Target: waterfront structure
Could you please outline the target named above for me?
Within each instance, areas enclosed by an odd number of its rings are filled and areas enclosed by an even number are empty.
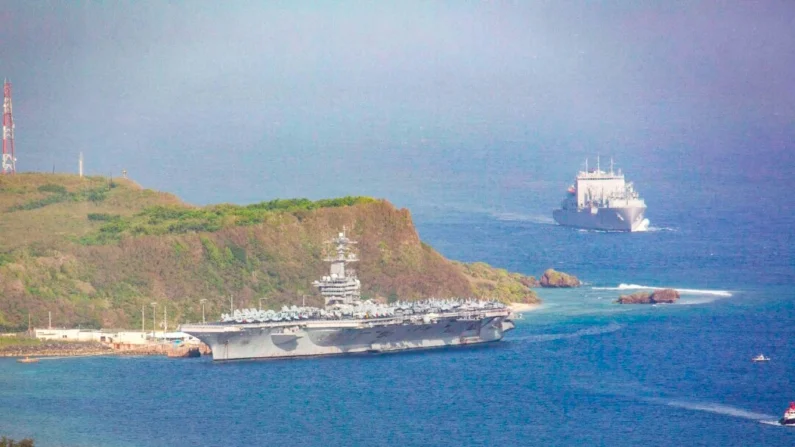
[[[588,163],[586,159],[586,170],[578,172],[574,184],[568,188],[566,197],[561,204],[561,208],[553,211],[553,218],[560,225],[594,230],[632,232],[647,231],[649,224],[649,220],[644,218],[646,207],[645,202],[635,190],[633,184],[625,181],[625,176],[619,171],[614,173],[612,160],[609,172],[601,170],[598,160],[596,169],[588,169]]]
[[[324,308],[297,306],[283,307],[280,311],[252,309],[235,310],[230,314],[224,314],[219,322],[203,324],[183,324],[180,331],[193,335],[209,346],[216,361],[350,354],[369,352],[373,353],[476,344],[499,341],[505,332],[514,328],[510,310],[503,303],[473,299],[428,299],[420,301],[382,304],[361,300],[361,283],[348,264],[359,261],[351,246],[356,244],[343,233],[328,241],[330,270],[328,275],[313,283],[324,299]]]
[[[91,342],[99,342],[111,344],[136,345],[143,345],[150,344],[154,342],[174,342],[176,341],[191,344],[198,344],[199,342],[196,338],[182,332],[157,332],[153,340],[151,332],[137,331],[80,329],[46,328],[48,329],[34,329],[34,336],[39,339],[48,340],[76,341]]]

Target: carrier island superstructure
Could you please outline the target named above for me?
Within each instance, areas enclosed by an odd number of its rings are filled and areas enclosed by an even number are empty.
[[[561,203],[561,208],[553,211],[553,217],[556,222],[561,225],[593,230],[635,232],[648,230],[649,221],[643,217],[647,207],[644,201],[634,189],[633,184],[625,181],[625,176],[619,171],[614,173],[612,159],[609,172],[602,171],[597,160],[597,168],[589,169],[587,159],[585,171],[581,171],[577,174],[575,183],[568,188],[566,199]]]
[[[276,310],[243,309],[224,314],[219,322],[204,324],[183,324],[181,330],[200,339],[212,349],[213,360],[217,361],[334,355],[373,352],[384,352],[486,343],[501,340],[505,332],[514,328],[510,310],[503,303],[473,299],[430,298],[419,301],[401,301],[383,304],[361,299],[361,283],[349,264],[359,260],[351,247],[356,244],[342,232],[327,242],[330,273],[313,283],[325,301],[325,308],[291,306]]]

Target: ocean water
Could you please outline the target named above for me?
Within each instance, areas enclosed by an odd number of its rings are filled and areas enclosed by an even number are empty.
[[[178,360],[151,357],[42,360],[38,365],[23,365],[8,359],[0,360],[0,385],[3,401],[0,411],[3,432],[15,436],[34,436],[40,446],[338,445],[714,445],[795,445],[795,429],[772,425],[793,395],[792,367],[795,349],[791,341],[795,305],[781,294],[753,291],[691,291],[683,296],[684,305],[624,307],[609,303],[614,291],[586,287],[578,291],[546,292],[547,303],[541,310],[527,314],[505,341],[489,346],[410,353],[298,360],[214,364],[207,358]],[[754,364],[749,359],[760,351],[773,358],[769,364]]]
[[[776,201],[759,195],[763,185],[727,186],[720,193],[732,201],[710,200],[713,190],[649,175],[645,187],[652,227],[646,234],[622,234],[582,231],[555,226],[549,217],[548,200],[566,184],[545,186],[527,194],[507,193],[495,202],[473,196],[478,207],[415,204],[412,209],[421,237],[450,258],[482,262],[538,276],[548,266],[577,274],[587,285],[575,290],[538,290],[545,304],[519,321],[503,342],[487,346],[406,353],[315,359],[214,364],[208,358],[177,360],[162,358],[79,358],[48,360],[30,366],[0,358],[0,433],[17,438],[32,436],[40,446],[344,445],[349,446],[504,445],[710,446],[795,445],[795,429],[774,425],[790,401],[795,399],[795,304],[791,207],[764,208]],[[682,290],[682,300],[675,305],[621,306],[612,302],[619,294],[642,287],[674,287]],[[761,351],[773,360],[757,365],[749,360]],[[447,204],[466,203],[450,195]],[[689,198],[673,204],[670,198]]]

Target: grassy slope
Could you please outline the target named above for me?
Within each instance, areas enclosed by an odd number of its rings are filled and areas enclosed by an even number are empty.
[[[151,321],[151,302],[157,302],[159,322],[166,302],[171,328],[179,322],[200,320],[199,298],[207,298],[207,315],[213,318],[229,308],[229,296],[233,294],[236,307],[262,305],[273,307],[301,301],[301,295],[307,294],[307,303],[321,304],[310,282],[328,269],[322,260],[324,240],[345,226],[358,244],[361,261],[357,267],[365,298],[408,299],[431,295],[492,297],[505,301],[537,302],[534,292],[520,284],[523,277],[479,263],[467,265],[449,261],[420,241],[408,211],[396,209],[386,201],[356,198],[349,202],[274,202],[246,207],[223,205],[201,208],[186,205],[172,195],[142,189],[131,181],[114,179],[110,188],[108,179],[44,174],[23,174],[0,178],[0,234],[7,235],[0,246],[0,328],[26,327],[28,311],[33,315],[34,324],[45,324],[48,310],[52,311],[54,323],[69,326],[140,327],[141,307],[146,306],[147,321]]]

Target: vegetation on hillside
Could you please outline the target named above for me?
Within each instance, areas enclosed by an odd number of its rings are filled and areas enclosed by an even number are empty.
[[[578,287],[582,284],[577,277],[566,273],[557,271],[551,268],[550,268],[545,271],[541,277],[540,282],[541,287],[550,288],[567,288]]]
[[[34,442],[32,439],[26,438],[17,442],[4,436],[0,440],[0,447],[34,447]]]
[[[38,187],[37,191],[46,195],[44,197],[27,201],[13,206],[8,209],[8,212],[32,210],[58,203],[67,202],[73,202],[90,201],[95,203],[100,202],[105,200],[109,191],[117,186],[112,180],[106,185],[96,186],[88,188],[82,188],[76,191],[69,192],[64,186],[48,183]]]
[[[527,286],[529,278],[480,264],[462,264],[449,261],[419,239],[408,211],[396,209],[386,201],[359,197],[311,201],[304,199],[271,201],[247,206],[223,205],[197,207],[184,204],[173,196],[143,189],[126,179],[112,180],[48,174],[25,174],[0,178],[0,232],[21,236],[0,247],[0,329],[25,329],[29,313],[35,326],[45,325],[50,310],[54,325],[92,327],[144,327],[151,331],[153,309],[160,328],[166,312],[169,329],[183,322],[201,320],[201,299],[205,300],[206,317],[213,320],[232,306],[277,308],[292,303],[322,304],[310,282],[326,272],[328,267],[323,260],[324,241],[344,227],[357,242],[361,261],[355,266],[363,285],[363,297],[382,300],[413,299],[428,296],[473,296],[511,301],[536,302],[538,297]]]
[[[74,175],[54,174],[21,173],[7,176],[0,176],[0,233],[4,236],[0,242],[0,264],[7,260],[9,252],[22,248],[38,251],[55,248],[60,249],[73,244],[72,239],[81,237],[99,229],[103,222],[87,219],[89,214],[101,213],[126,217],[152,206],[178,206],[189,207],[173,195],[142,188],[130,180],[121,178],[108,179],[96,176],[79,177]]]
[[[535,279],[518,273],[509,272],[504,269],[494,268],[482,262],[476,262],[470,264],[455,262],[462,269],[469,280],[477,296],[490,296],[498,300],[505,302],[535,303],[539,301],[534,292],[525,285],[535,283]]]
[[[187,208],[183,206],[153,206],[129,217],[104,213],[91,213],[87,215],[87,220],[103,222],[102,226],[95,232],[79,238],[78,242],[84,245],[97,245],[117,242],[124,236],[160,235],[205,232],[215,232],[225,227],[255,225],[265,222],[270,214],[281,212],[289,212],[300,218],[305,212],[322,208],[332,207],[351,206],[359,204],[372,203],[375,199],[364,197],[344,197],[342,198],[313,201],[306,199],[274,200],[245,206],[226,204],[209,206],[204,208]]]

